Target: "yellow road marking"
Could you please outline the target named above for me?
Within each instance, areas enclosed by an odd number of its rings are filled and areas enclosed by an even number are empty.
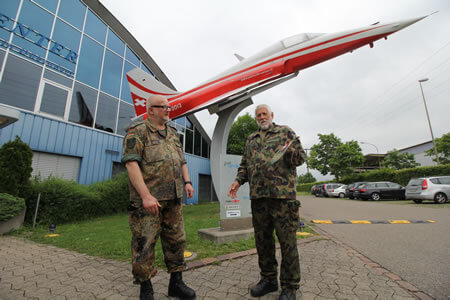
[[[323,224],[332,224],[334,223],[330,220],[312,220],[312,223]]]
[[[311,234],[307,232],[306,232],[297,232],[296,234],[300,236],[307,236]]]
[[[431,223],[435,223],[437,221],[430,220],[426,220]]]
[[[407,220],[391,220],[390,223],[393,224],[410,224],[411,222]]]
[[[351,220],[349,221],[353,224],[371,224],[371,222],[367,220]]]

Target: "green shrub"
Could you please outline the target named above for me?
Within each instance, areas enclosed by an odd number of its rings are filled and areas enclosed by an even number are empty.
[[[0,192],[24,198],[28,196],[31,190],[30,182],[30,178],[32,170],[32,161],[33,153],[30,147],[26,143],[22,142],[17,135],[15,140],[5,143],[0,149]]]
[[[20,214],[25,207],[25,202],[23,198],[18,197],[8,194],[4,193],[0,193],[0,222],[9,220],[16,216]]]
[[[127,186],[128,178],[126,173],[103,182],[93,184],[89,186],[81,185],[75,182],[53,177],[40,181],[33,181],[32,186],[32,194],[27,200],[27,213],[25,219],[27,223],[32,223],[34,216],[38,195],[40,193],[40,199],[37,218],[37,222],[45,224],[58,223],[64,223],[88,219],[99,216],[112,214],[126,211],[129,199],[128,184]]]

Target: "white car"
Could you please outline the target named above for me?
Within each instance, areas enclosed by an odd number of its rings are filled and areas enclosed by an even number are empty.
[[[432,177],[415,178],[411,179],[406,187],[405,191],[405,195],[406,199],[412,199],[416,203],[420,203],[424,200],[432,200],[437,203],[445,203],[448,199],[450,195],[450,176],[436,176]]]
[[[338,187],[330,190],[328,193],[331,195],[329,196],[343,198],[345,197],[346,189],[347,185],[342,185]]]

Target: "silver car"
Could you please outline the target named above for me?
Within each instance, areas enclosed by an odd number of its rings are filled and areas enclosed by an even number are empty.
[[[424,200],[433,200],[437,203],[445,203],[448,199],[450,195],[450,176],[437,176],[435,177],[431,177],[415,178],[411,179],[406,187],[405,195],[406,199],[412,199],[416,203],[420,203]]]

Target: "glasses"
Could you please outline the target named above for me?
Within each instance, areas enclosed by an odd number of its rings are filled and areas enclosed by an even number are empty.
[[[160,108],[164,109],[165,110],[171,111],[172,110],[171,106],[167,105],[151,105],[151,107]]]

